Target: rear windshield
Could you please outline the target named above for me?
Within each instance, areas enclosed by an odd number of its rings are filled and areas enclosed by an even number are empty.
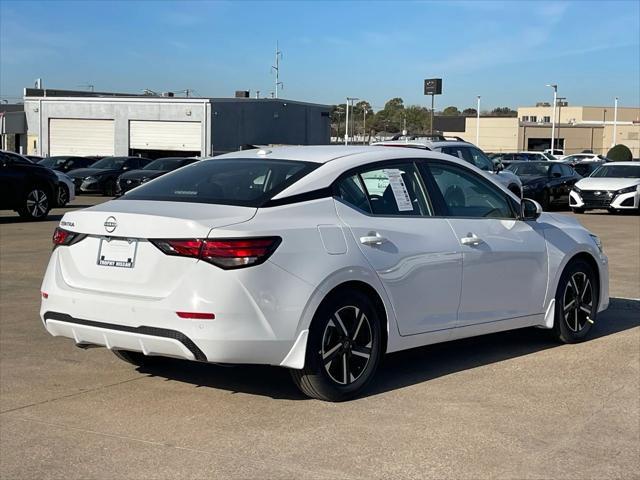
[[[200,161],[163,176],[149,183],[145,184],[120,197],[124,200],[148,200],[219,204],[258,207],[317,167],[317,164],[297,161],[266,159],[216,159]]]

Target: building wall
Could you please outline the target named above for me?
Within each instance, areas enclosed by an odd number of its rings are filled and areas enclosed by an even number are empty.
[[[585,150],[591,150],[595,153],[606,153],[606,149],[603,145],[603,126],[586,126],[568,125],[556,125],[555,138],[563,140],[559,144],[564,146],[565,154],[579,153]],[[525,124],[520,127],[519,139],[520,137],[519,150],[523,150],[536,149],[530,146],[529,139],[542,139],[548,144],[544,146],[549,149],[551,134],[551,127],[547,125],[533,125]]]
[[[618,125],[616,131],[616,139],[614,143],[613,138],[613,125],[605,125],[604,132],[603,144],[605,152],[615,144],[623,144],[630,148],[634,158],[640,158],[640,124],[635,124],[631,125]]]
[[[480,117],[479,146],[484,152],[510,152],[518,150],[518,119],[514,117]],[[465,122],[465,130],[462,132],[443,132],[445,136],[458,136],[471,143],[476,144],[476,133],[477,117],[466,117]]]
[[[114,155],[129,155],[129,120],[139,120],[181,121],[202,122],[202,155],[210,154],[210,131],[207,130],[209,122],[204,120],[208,118],[207,104],[210,100],[194,99],[130,98],[35,98],[25,97],[25,109],[28,133],[28,153],[46,156],[49,152],[49,119],[54,118],[83,119],[114,119],[115,136],[114,141]],[[37,145],[34,149],[34,139]]]
[[[570,106],[562,107],[558,107],[556,111],[556,123],[568,123],[573,122],[580,123],[587,122],[592,123],[594,122],[603,123],[614,122],[614,105],[604,107]],[[537,116],[537,122],[541,122],[544,116],[548,116],[552,119],[552,107],[518,107],[518,118],[522,121],[523,117]],[[618,106],[617,122],[640,122],[640,108],[626,107]]]

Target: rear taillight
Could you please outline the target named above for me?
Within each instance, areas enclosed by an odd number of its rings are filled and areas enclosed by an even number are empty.
[[[265,262],[275,250],[281,241],[281,237],[261,237],[257,238],[229,239],[161,239],[149,240],[166,255],[197,258],[224,269],[232,269],[256,265]]]
[[[59,227],[55,229],[52,239],[54,247],[54,249],[59,246],[68,246],[78,242],[86,237],[88,235],[75,232],[68,231]]]

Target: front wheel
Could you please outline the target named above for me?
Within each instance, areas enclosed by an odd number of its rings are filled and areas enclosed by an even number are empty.
[[[557,339],[564,343],[575,343],[583,341],[587,336],[596,319],[599,295],[599,287],[595,273],[590,264],[583,260],[575,260],[567,266],[560,279],[555,298],[555,312],[554,333]]]
[[[583,208],[572,208],[573,213],[578,214],[583,214],[585,211],[585,209]]]
[[[371,300],[363,293],[353,290],[348,290],[332,295],[323,302],[314,316],[310,329],[306,353],[305,367],[301,370],[291,370],[293,381],[303,393],[313,398],[328,401],[343,401],[358,395],[371,381],[377,368],[382,352],[382,340],[380,318]]]
[[[42,220],[46,218],[51,207],[50,199],[46,190],[40,187],[34,187],[28,190],[23,200],[22,206],[18,210],[18,212],[21,217],[33,220]]]
[[[58,194],[58,198],[57,203],[58,207],[62,207],[66,205],[69,201],[70,195],[69,196],[69,191],[66,185],[61,184],[59,187]]]

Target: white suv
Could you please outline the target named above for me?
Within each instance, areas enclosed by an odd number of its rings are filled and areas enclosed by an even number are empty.
[[[391,147],[405,147],[430,150],[454,156],[475,166],[487,173],[490,174],[492,179],[503,185],[519,197],[522,197],[522,184],[519,178],[511,172],[504,170],[501,163],[495,164],[484,152],[474,145],[461,139],[452,140],[448,140],[444,138],[432,140],[426,137],[413,139],[384,141],[371,144],[373,145]]]

